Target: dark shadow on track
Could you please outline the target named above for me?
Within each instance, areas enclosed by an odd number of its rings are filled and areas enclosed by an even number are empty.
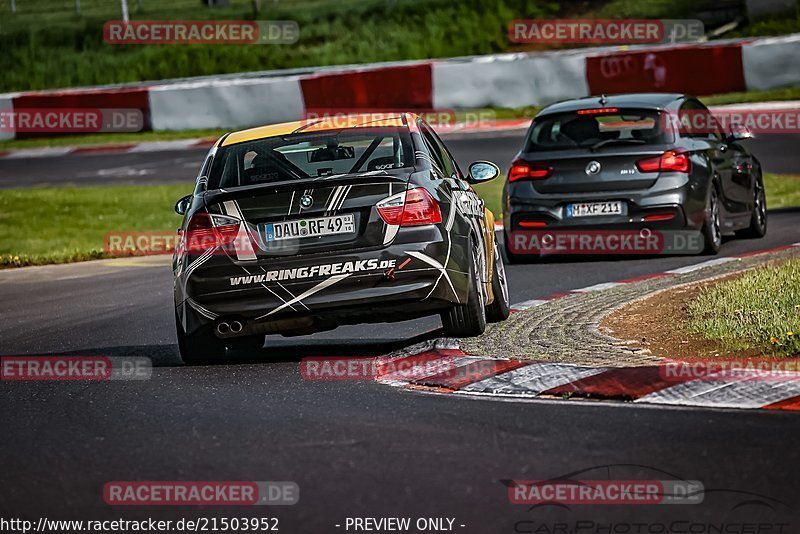
[[[361,357],[377,357],[422,342],[442,337],[442,329],[437,329],[403,340],[365,340],[355,343],[351,342],[343,343],[338,340],[301,340],[293,341],[289,338],[281,338],[277,336],[268,336],[265,346],[257,354],[252,351],[229,351],[227,357],[220,365],[256,364],[267,363],[297,363],[304,358],[312,356]],[[151,359],[153,367],[170,367],[183,366],[176,344],[160,344],[158,345],[137,345],[91,348],[61,352],[40,353],[36,356],[70,356],[147,357]],[[22,353],[15,356],[30,356]]]

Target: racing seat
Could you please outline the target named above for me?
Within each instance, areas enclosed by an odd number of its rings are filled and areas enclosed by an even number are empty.
[[[561,125],[560,134],[579,146],[596,143],[601,140],[601,136],[599,124],[593,117],[580,117]]]
[[[265,182],[280,180],[283,172],[272,160],[264,155],[257,155],[252,161],[251,166],[243,171],[242,176],[242,185],[253,185]]]

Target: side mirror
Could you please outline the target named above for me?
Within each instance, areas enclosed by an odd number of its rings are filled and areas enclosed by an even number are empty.
[[[500,170],[497,165],[486,161],[473,162],[469,167],[469,176],[467,181],[472,184],[477,184],[491,181],[500,175]]]
[[[188,195],[184,197],[177,201],[174,208],[176,213],[180,215],[184,215],[188,210],[190,206],[192,201],[193,195]]]
[[[727,142],[731,143],[736,142],[747,140],[756,138],[755,136],[751,131],[747,130],[741,130],[732,132],[727,135]]]

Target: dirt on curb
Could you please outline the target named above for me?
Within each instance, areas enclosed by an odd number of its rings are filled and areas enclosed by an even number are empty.
[[[678,286],[629,303],[609,314],[601,321],[599,330],[604,334],[623,339],[631,340],[644,349],[649,350],[652,354],[666,358],[715,358],[722,357],[745,358],[761,356],[762,352],[756,349],[751,349],[738,351],[722,350],[718,342],[706,338],[700,334],[690,333],[686,327],[686,319],[688,315],[688,303],[695,298],[706,288],[721,282],[738,278],[748,271],[741,271],[736,273],[699,282]]]

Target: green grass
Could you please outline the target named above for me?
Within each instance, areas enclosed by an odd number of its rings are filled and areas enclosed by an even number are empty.
[[[260,20],[296,20],[300,28],[300,40],[292,45],[110,45],[103,42],[103,24],[110,18],[118,18],[117,2],[106,0],[110,9],[86,9],[82,17],[62,8],[48,13],[46,6],[56,4],[56,0],[19,0],[21,10],[17,16],[9,16],[8,5],[0,7],[3,19],[0,23],[0,69],[4,74],[0,80],[0,91],[22,90],[142,81],[179,77],[289,68],[496,53],[507,49],[507,23],[516,18],[535,18],[555,15],[558,10],[557,4],[542,0],[368,0],[330,1],[324,0],[282,1],[261,0]],[[143,0],[143,10],[131,14],[132,19],[254,19],[251,0],[231,0],[231,7],[208,9],[200,6],[200,1],[159,2]],[[45,7],[35,13],[25,14],[22,6],[31,2]]]
[[[756,349],[766,354],[791,355],[800,354],[800,259],[793,259],[782,263],[767,265],[750,271],[735,279],[716,284],[706,289],[688,304],[687,326],[690,331],[719,342],[725,350],[739,350]]]
[[[503,218],[502,201],[502,192],[505,181],[505,175],[500,175],[502,176],[490,182],[473,186],[478,195],[484,200],[486,207],[494,214],[496,222],[501,222]],[[501,169],[501,173],[507,171],[507,169]]]
[[[776,209],[794,207],[800,206],[800,175],[781,175],[765,173],[764,178],[765,189],[767,194],[767,205],[769,209]]]
[[[0,266],[18,266],[88,260],[106,257],[103,251],[106,234],[110,232],[149,231],[175,231],[180,223],[180,217],[172,210],[176,200],[192,191],[192,184],[179,185],[79,187],[10,189],[0,191],[0,225],[4,229],[0,236]]]
[[[336,0],[260,0],[261,12],[254,14],[251,0],[230,0],[230,7],[204,8],[199,0],[172,0],[168,2],[127,0],[132,20],[252,19],[298,21],[301,39],[293,45],[108,45],[103,42],[103,25],[107,20],[121,18],[117,0],[81,0],[81,14],[74,13],[75,0],[17,0],[18,13],[11,15],[10,0],[0,0],[0,72],[0,92],[156,80],[168,78],[264,70],[497,53],[528,48],[510,44],[507,37],[508,22],[517,19],[569,17],[636,18],[688,18],[701,2],[697,0],[618,0],[560,3],[549,0]],[[779,17],[740,28],[740,35],[769,35],[799,30],[800,17]]]
[[[800,86],[795,86],[777,89],[729,93],[706,96],[701,98],[704,103],[709,106],[732,104],[762,102],[800,100]]]

